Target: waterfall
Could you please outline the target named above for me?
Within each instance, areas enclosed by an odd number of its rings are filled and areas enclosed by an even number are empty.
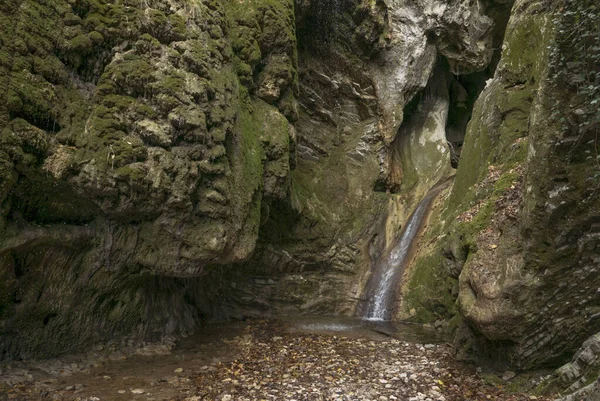
[[[373,274],[368,283],[366,289],[366,293],[368,297],[366,312],[363,318],[370,321],[390,321],[392,317],[392,313],[395,299],[395,294],[398,282],[402,277],[404,270],[406,261],[410,252],[411,246],[420,229],[421,225],[433,200],[444,186],[435,186],[424,198],[417,206],[409,218],[399,237],[395,242],[391,250],[376,263]]]

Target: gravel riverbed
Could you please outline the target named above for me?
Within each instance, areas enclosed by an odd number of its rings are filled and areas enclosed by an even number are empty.
[[[543,397],[508,392],[510,381],[495,382],[476,372],[474,368],[455,362],[451,356],[451,350],[447,345],[410,342],[375,334],[367,336],[351,332],[302,332],[287,329],[284,323],[267,321],[257,321],[237,327],[228,334],[210,336],[201,340],[188,339],[184,347],[170,349],[164,345],[156,345],[159,355],[148,356],[141,352],[119,352],[99,361],[88,355],[75,362],[63,360],[24,365],[4,366],[0,376],[0,400],[70,400],[74,401],[139,400],[151,401],[250,400],[370,400],[441,401],[486,400],[550,400]],[[150,354],[152,346],[146,345],[138,349]],[[77,370],[74,365],[88,366]]]

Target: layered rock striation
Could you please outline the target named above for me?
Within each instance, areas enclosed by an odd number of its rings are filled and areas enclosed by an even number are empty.
[[[598,71],[597,4],[564,0],[551,4],[535,0],[437,1],[293,0],[165,0],[112,2],[101,0],[8,0],[0,8],[0,355],[9,358],[48,356],[85,349],[96,342],[127,336],[149,338],[192,331],[207,318],[277,314],[354,314],[374,263],[393,242],[412,210],[432,186],[457,172],[453,185],[436,200],[402,282],[397,317],[422,322],[450,320],[449,331],[457,331],[456,346],[463,355],[487,355],[495,361],[522,369],[557,365],[568,360],[585,339],[599,332],[598,277],[600,206],[598,202]]]

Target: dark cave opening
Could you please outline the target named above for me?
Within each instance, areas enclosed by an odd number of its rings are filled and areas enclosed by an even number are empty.
[[[486,80],[490,77],[489,72],[486,71],[463,75],[456,76],[448,72],[446,77],[448,84],[447,83],[449,105],[447,122],[446,123],[446,138],[451,154],[451,164],[454,169],[458,167],[463,144],[469,122],[471,118],[475,104],[486,84]]]

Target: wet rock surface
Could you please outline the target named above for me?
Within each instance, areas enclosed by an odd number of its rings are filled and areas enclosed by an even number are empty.
[[[96,343],[125,338],[150,340],[193,332],[214,317],[295,314],[354,315],[372,266],[395,239],[416,204],[431,185],[459,166],[452,190],[441,196],[412,264],[406,271],[400,316],[422,322],[437,322],[458,333],[454,343],[460,357],[494,359],[504,372],[565,364],[588,337],[600,331],[598,296],[600,231],[598,116],[598,10],[594,0],[397,1],[387,0],[108,1],[104,0],[5,0],[0,3],[0,359],[49,357],[84,351]],[[563,372],[564,386],[587,387],[598,371],[585,351]],[[118,389],[126,397],[153,397],[145,382]],[[77,381],[56,391],[84,392]]]
[[[548,400],[546,398],[508,392],[499,385],[492,385],[470,367],[456,363],[450,356],[448,346],[441,344],[410,342],[371,332],[355,331],[332,331],[338,324],[320,324],[321,331],[298,331],[308,327],[279,322],[256,321],[249,324],[220,326],[218,334],[230,333],[219,339],[213,331],[210,341],[197,341],[199,337],[186,339],[183,344],[162,356],[122,356],[122,361],[105,362],[78,373],[76,367],[67,368],[67,362],[63,360],[62,371],[48,374],[44,379],[40,379],[40,368],[47,366],[42,363],[25,367],[20,372],[13,369],[3,372],[1,399],[26,400],[160,400],[187,401],[210,400],[395,400],[425,401],[478,400]]]

